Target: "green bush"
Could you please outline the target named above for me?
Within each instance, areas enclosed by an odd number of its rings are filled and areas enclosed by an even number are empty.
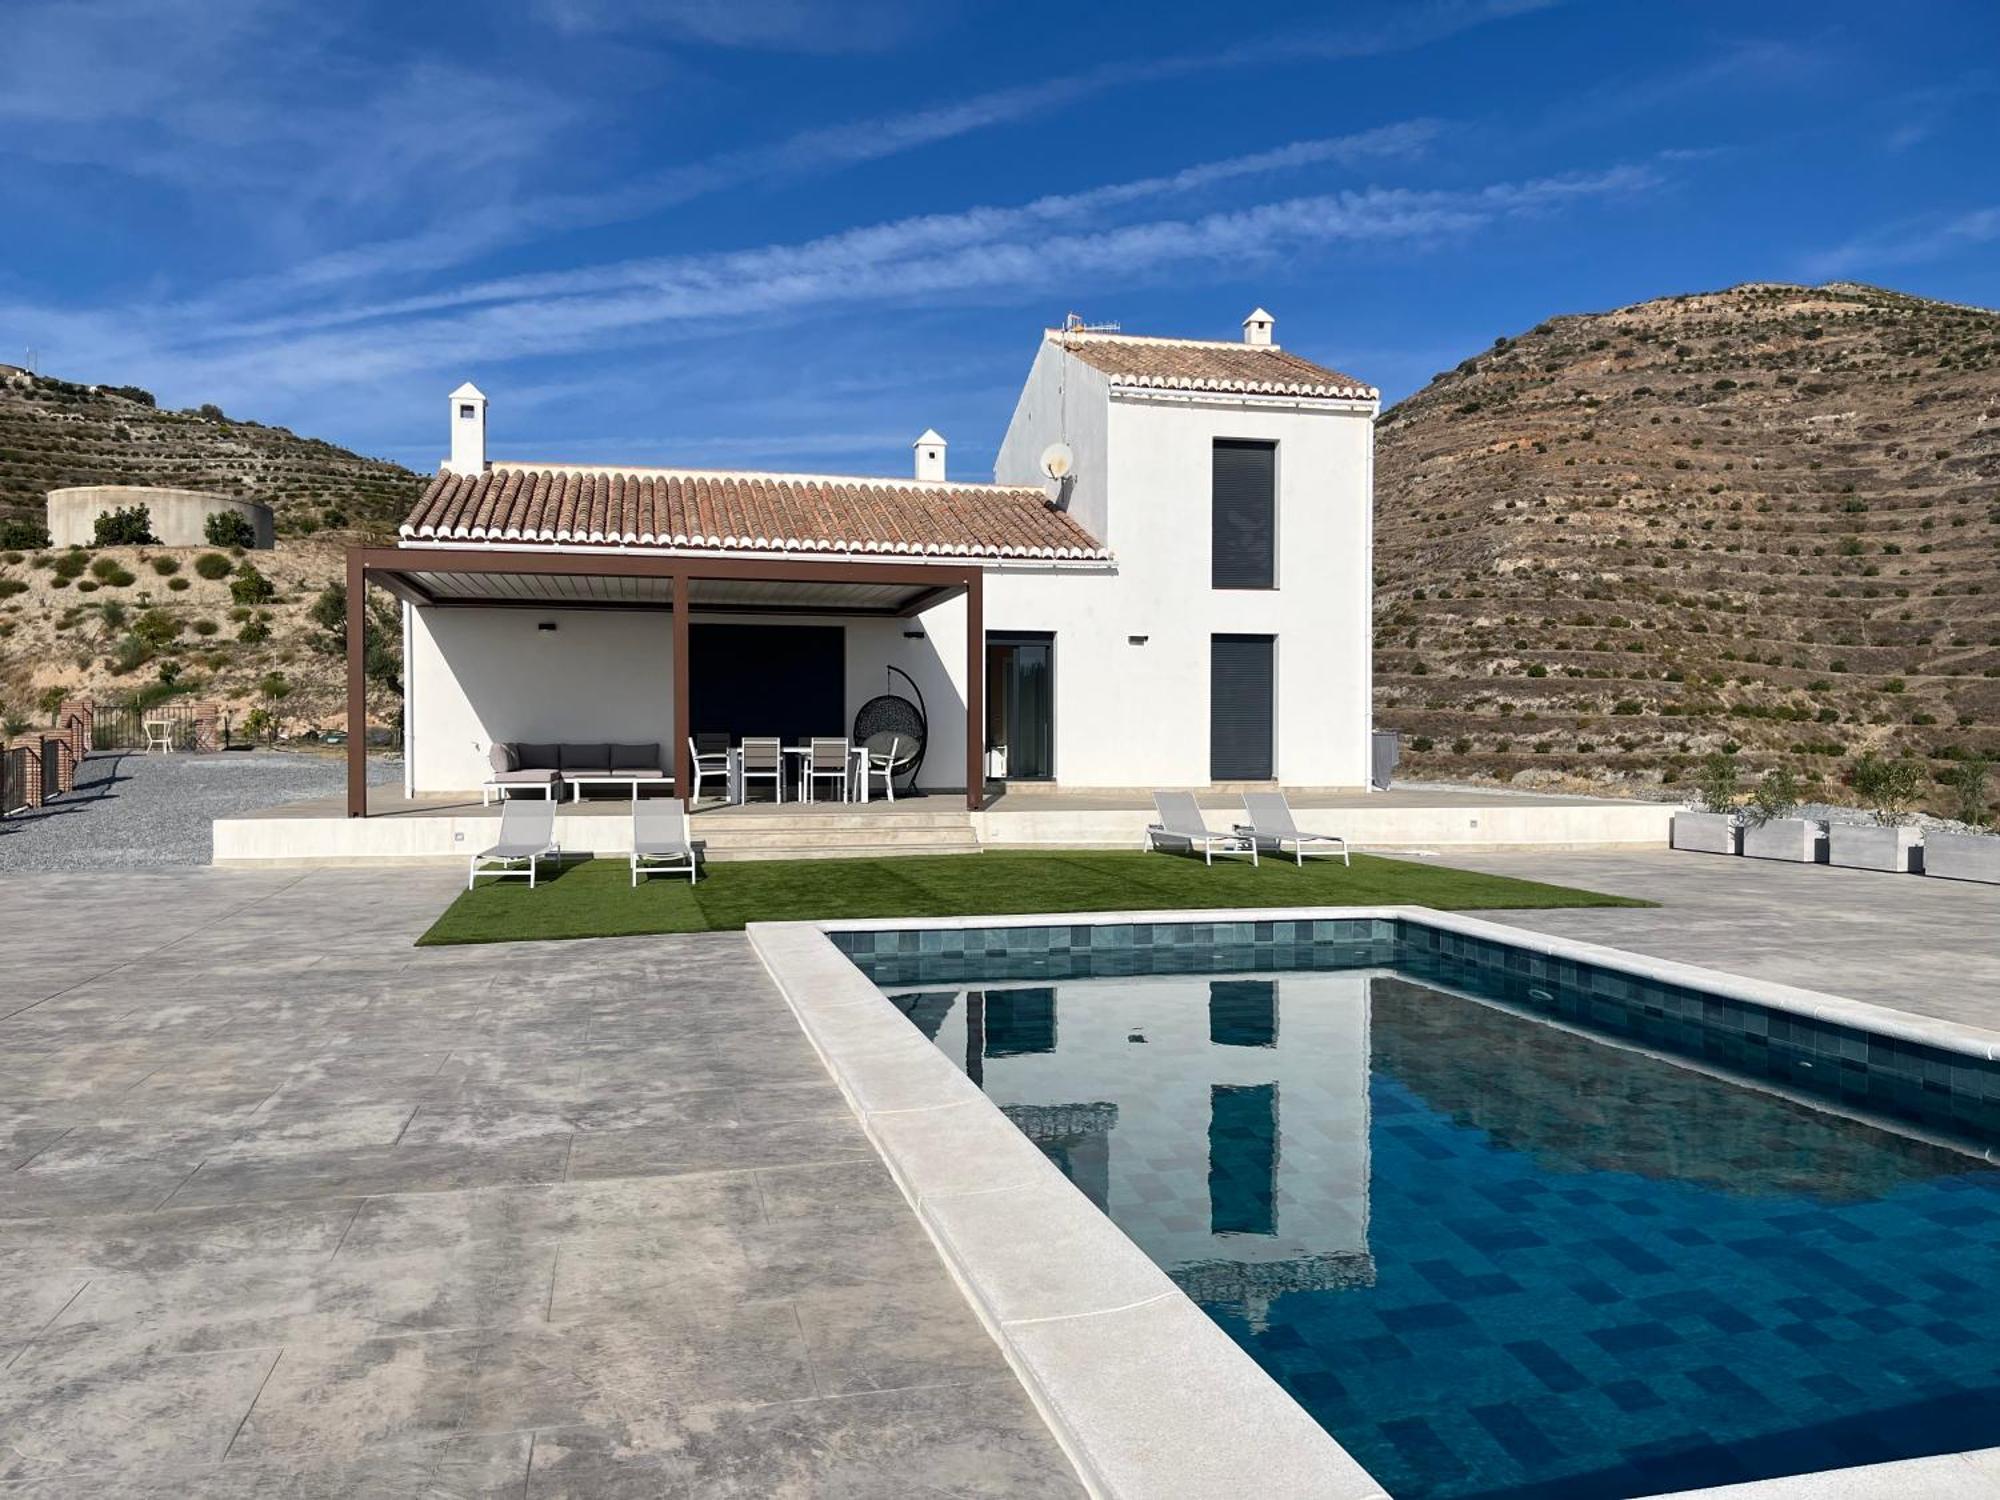
[[[183,629],[182,623],[166,611],[155,608],[146,610],[133,624],[133,634],[155,648],[166,647]]]
[[[30,550],[47,549],[51,544],[51,537],[45,525],[31,520],[21,519],[0,520],[0,548]]]
[[[197,574],[204,579],[214,581],[227,577],[232,572],[232,565],[229,559],[219,553],[210,552],[202,554],[195,559],[194,568]]]
[[[259,572],[251,562],[245,561],[238,567],[230,585],[231,596],[239,606],[263,604],[275,597],[276,589],[269,579]]]
[[[177,558],[163,554],[153,556],[148,560],[150,566],[155,573],[163,577],[169,577],[179,572],[180,564]]]
[[[244,620],[238,631],[237,638],[240,642],[253,645],[262,643],[268,640],[271,634],[269,624],[254,618]]]
[[[112,662],[115,671],[120,674],[127,674],[136,670],[152,658],[153,653],[151,647],[134,633],[122,637],[113,653]]]
[[[59,555],[53,565],[53,570],[57,578],[65,580],[73,580],[82,575],[90,564],[91,558],[89,553],[79,548],[72,548]]]
[[[1746,811],[1750,821],[1760,826],[1768,822],[1789,817],[1806,798],[1807,786],[1797,774],[1785,767],[1775,767],[1766,771],[1753,790]]]
[[[12,597],[27,591],[29,586],[24,580],[9,577],[0,579],[0,600]]]
[[[216,622],[211,619],[204,618],[195,620],[191,627],[196,634],[203,637],[215,636],[219,628]]]
[[[86,578],[77,581],[75,585],[79,593],[92,593],[98,590],[100,585],[97,581]],[[55,582],[60,585],[68,581],[59,579]]]
[[[174,577],[169,580],[167,586],[170,591],[179,592],[188,590],[191,585],[185,577]]]
[[[1872,810],[1878,824],[1895,825],[1905,821],[1907,805],[1917,796],[1921,772],[1916,762],[1884,758],[1871,751],[1863,754],[1855,762],[1850,773],[1850,781],[1855,791]]]
[[[151,532],[149,507],[139,506],[116,509],[99,514],[95,519],[93,530],[95,544],[99,546],[137,545],[156,544],[158,539]]]
[[[211,546],[248,548],[254,546],[256,540],[254,526],[245,518],[233,511],[209,515],[204,524],[204,537]]]
[[[1973,756],[1954,764],[1937,782],[1939,788],[1950,794],[1952,801],[1952,816],[1959,821],[1977,826],[1985,825],[1990,814],[1989,797],[1990,763],[1983,757]]]
[[[1735,755],[1716,751],[1704,758],[1696,771],[1695,786],[1703,810],[1713,813],[1726,813],[1733,809],[1738,788],[1739,768]]]

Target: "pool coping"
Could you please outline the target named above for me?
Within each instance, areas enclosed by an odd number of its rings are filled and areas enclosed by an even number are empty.
[[[745,934],[959,1285],[1093,1496],[1311,1496],[1334,1500],[1390,1500],[1388,1492],[1043,1155],[963,1072],[904,1017],[831,939],[831,932],[1398,919],[1989,1060],[2000,1059],[2000,1032],[1455,913],[1408,905],[974,915],[749,924]],[[2000,1450],[1991,1448],[1686,1492],[1719,1500],[1797,1500],[1844,1493],[1880,1500],[1940,1500],[2000,1480]]]

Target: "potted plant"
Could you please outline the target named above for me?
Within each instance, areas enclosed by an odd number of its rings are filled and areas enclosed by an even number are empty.
[[[1817,822],[1792,816],[1806,795],[1806,786],[1789,768],[1775,767],[1767,770],[1759,781],[1743,814],[1742,853],[1748,857],[1814,863],[1819,860],[1823,831]]]
[[[1910,824],[1907,807],[1917,794],[1920,772],[1914,761],[1885,759],[1869,751],[1857,759],[1850,771],[1850,784],[1872,812],[1873,824],[1832,823],[1829,829],[1829,862],[1836,865],[1898,873],[1909,873],[1922,839],[1920,831]]]
[[[1923,874],[1945,878],[2000,883],[2000,839],[1990,832],[1950,833],[1932,831],[1924,837]],[[1959,762],[1938,782],[1953,796],[1956,819],[1976,828],[1987,827],[1992,809],[1988,801],[1990,766],[1982,757]]]
[[[1719,751],[1705,757],[1694,778],[1699,809],[1677,812],[1671,822],[1670,844],[1673,849],[1722,854],[1739,853],[1740,826],[1734,810],[1738,781],[1738,765],[1734,755]]]

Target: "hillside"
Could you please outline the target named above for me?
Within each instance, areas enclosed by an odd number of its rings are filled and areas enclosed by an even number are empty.
[[[1852,284],[1806,287],[1756,284],[1548,321],[1445,372],[1380,418],[1377,476],[1377,718],[1405,732],[1405,773],[1549,786],[1684,789],[1694,757],[1739,745],[1748,771],[1783,762],[1833,791],[1849,758],[1867,749],[1932,758],[1937,770],[1966,753],[2000,759],[2000,314]]]
[[[59,690],[118,702],[140,692],[160,693],[167,677],[177,689],[225,700],[238,723],[252,708],[273,706],[290,729],[338,725],[345,715],[340,661],[328,633],[310,618],[324,587],[340,578],[342,547],[358,539],[391,533],[424,489],[423,475],[278,428],[228,418],[213,408],[163,412],[144,390],[79,386],[0,366],[0,520],[44,521],[47,489],[91,482],[182,486],[264,500],[278,515],[279,546],[248,558],[271,585],[271,597],[251,608],[236,602],[229,577],[205,578],[195,565],[206,549],[92,548],[65,578],[53,552],[0,551],[0,715],[38,723],[40,699]],[[275,672],[290,691],[274,706],[259,686]],[[394,662],[377,663],[380,677],[393,676]],[[376,714],[394,711],[385,695]]]
[[[317,439],[301,438],[288,430],[229,418],[212,406],[184,412],[158,409],[149,393],[134,387],[87,387],[0,366],[0,518],[44,519],[47,490],[96,482],[177,486],[264,501],[274,507],[281,535],[305,535],[324,527],[393,529],[423,490],[424,478],[388,461],[365,458]]]

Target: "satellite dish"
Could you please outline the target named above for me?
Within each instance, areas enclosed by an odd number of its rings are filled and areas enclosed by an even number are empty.
[[[1069,476],[1074,467],[1074,454],[1067,443],[1057,442],[1045,447],[1040,458],[1040,468],[1044,475],[1053,480],[1061,480]]]

